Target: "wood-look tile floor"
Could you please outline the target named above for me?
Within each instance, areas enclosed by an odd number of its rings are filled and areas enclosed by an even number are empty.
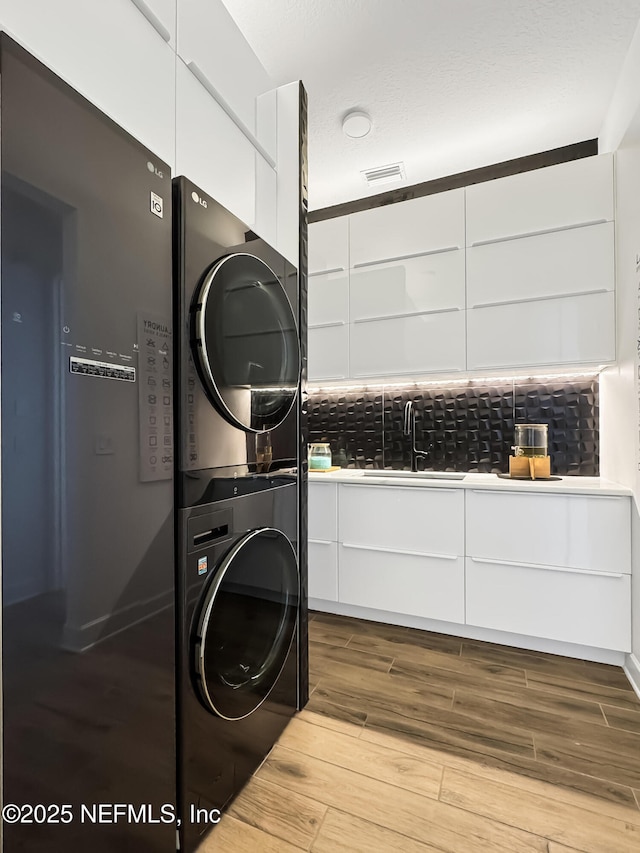
[[[620,668],[325,614],[311,614],[310,629],[311,696],[307,708],[293,719],[273,750],[200,849],[201,853],[292,853],[303,849],[319,853],[435,853],[640,853],[640,702]]]

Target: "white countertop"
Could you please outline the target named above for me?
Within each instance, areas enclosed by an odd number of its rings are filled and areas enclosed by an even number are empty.
[[[480,489],[489,490],[576,494],[592,494],[622,496],[631,496],[632,490],[624,486],[598,477],[566,476],[556,480],[546,481],[542,480],[528,481],[499,478],[496,474],[485,474],[471,473],[464,475],[464,479],[438,479],[422,478],[407,471],[406,476],[363,476],[363,469],[342,469],[328,473],[309,471],[309,482],[345,483],[356,485],[377,485],[411,487]]]

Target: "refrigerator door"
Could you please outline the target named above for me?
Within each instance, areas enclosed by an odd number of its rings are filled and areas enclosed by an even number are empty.
[[[1,104],[2,298],[2,475],[3,710],[4,803],[46,805],[49,822],[4,824],[4,849],[31,851],[175,851],[175,756],[171,230],[170,169],[5,36],[0,41]],[[95,815],[98,803],[132,804],[136,813]]]

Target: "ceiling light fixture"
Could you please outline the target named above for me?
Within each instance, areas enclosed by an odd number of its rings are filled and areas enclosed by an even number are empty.
[[[350,138],[357,139],[365,137],[371,131],[372,125],[372,121],[369,115],[362,111],[351,111],[344,116],[342,123],[343,132]]]

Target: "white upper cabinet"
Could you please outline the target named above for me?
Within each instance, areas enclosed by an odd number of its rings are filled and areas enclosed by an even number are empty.
[[[273,247],[277,247],[277,173],[275,168],[256,150],[255,157],[256,183],[255,216],[252,229]],[[256,129],[256,137],[266,151],[270,152],[275,160],[276,156],[277,134],[277,90],[270,90],[257,98]]]
[[[315,381],[329,379],[344,379],[349,377],[349,327],[345,324],[336,324],[322,327],[309,327],[308,332],[308,381]]]
[[[464,190],[455,190],[350,215],[350,339],[349,343],[351,376],[366,377],[427,373],[465,369],[465,270],[464,245]]]
[[[471,369],[592,363],[601,363],[615,360],[615,301],[613,292],[607,292],[490,306],[467,311],[467,368]]]
[[[180,59],[178,58],[176,80],[177,93],[176,158],[176,172],[186,176],[245,223],[253,225],[256,213],[256,185],[255,150],[249,141],[228,117],[223,110]]]
[[[175,54],[166,39],[167,31],[171,39],[171,2],[167,0],[145,0],[158,19],[163,15],[163,35],[131,0],[112,0],[102,3],[79,0],[60,0],[54,3],[49,0],[13,0],[0,6],[0,26],[63,79],[173,168],[175,159]]]
[[[308,260],[308,270],[310,275],[348,270],[349,264],[349,217],[340,217],[309,224],[308,233],[309,237]]]
[[[614,290],[614,223],[609,222],[600,224],[478,246],[467,249],[467,303],[469,308],[547,298],[556,296],[609,291]]]
[[[348,271],[325,274],[308,278],[308,323],[310,327],[347,324],[349,319],[349,280]]]
[[[519,236],[614,219],[613,168],[613,154],[585,158],[477,184],[466,188],[466,240],[468,246]]]
[[[226,105],[251,134],[256,134],[256,98],[273,87],[270,79],[221,0],[178,0],[177,35],[177,52],[187,66],[220,102]]]
[[[315,224],[310,229],[310,326],[313,330],[309,374],[310,378],[372,378],[468,370],[604,363],[615,361],[615,250],[612,155],[605,155],[578,160],[438,194],[373,209]],[[348,326],[343,330],[319,331],[337,323]],[[343,356],[348,345],[348,366]]]
[[[289,260],[297,269],[300,265],[299,251],[301,190],[300,185],[300,152],[299,147],[300,125],[300,83],[296,81],[277,88],[276,93],[277,115],[277,242],[275,248]]]
[[[176,46],[176,30],[177,0],[130,0],[139,10],[164,40],[175,50]]]
[[[345,217],[311,224],[309,228],[309,269],[308,292],[308,322],[310,327],[347,324],[349,320],[348,225],[348,221]]]
[[[350,359],[351,377],[396,376],[465,370],[465,311],[455,311],[439,313],[425,313],[402,317],[352,323],[350,327]]]
[[[466,193],[467,237],[467,369],[537,366],[609,362],[615,360],[615,258],[613,176],[613,155],[586,158],[468,187]]]
[[[272,246],[277,247],[277,173],[264,159],[259,153],[255,151],[254,155],[255,169],[255,217],[252,223],[254,232]]]
[[[350,276],[350,317],[354,321],[460,309],[465,308],[465,259],[463,249],[427,255],[383,263],[352,270]]]
[[[464,189],[458,189],[364,211],[350,215],[350,264],[352,268],[368,264],[464,246]]]
[[[323,379],[340,379],[349,377],[349,321],[348,218],[344,217],[310,224],[309,232],[308,322],[309,326],[308,339],[308,376],[311,381]]]

